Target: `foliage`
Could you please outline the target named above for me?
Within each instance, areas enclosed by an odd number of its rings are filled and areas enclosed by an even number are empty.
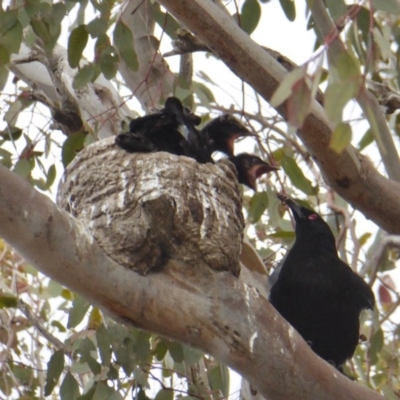
[[[325,87],[324,109],[335,131],[329,147],[340,154],[350,143],[357,143],[359,151],[370,151],[378,167],[376,143],[383,140],[377,130],[358,123],[364,117],[354,110],[354,102],[366,77],[398,89],[399,85],[400,8],[395,0],[374,0],[372,15],[367,3],[327,0],[326,4],[333,19],[344,26],[341,35],[347,47],[335,62],[329,61],[328,71],[323,70],[326,50],[318,37],[314,56],[286,76],[270,102],[276,107],[287,101],[289,120],[284,122],[256,93],[250,106],[246,100],[241,106],[233,94],[227,101],[220,84],[209,77],[210,71],[195,64],[196,74],[192,82],[174,81],[175,94],[187,101],[194,98],[194,110],[202,114],[203,123],[221,112],[232,112],[238,116],[244,115],[249,126],[257,135],[257,145],[248,138],[243,146],[252,147],[263,157],[272,159],[282,167],[282,173],[259,180],[259,193],[244,192],[244,211],[251,227],[247,233],[268,267],[274,267],[282,256],[282,249],[293,242],[293,228],[274,193],[284,190],[291,196],[299,198],[325,216],[337,236],[340,255],[373,284],[378,297],[378,311],[364,318],[362,333],[368,340],[360,345],[349,367],[349,373],[358,377],[360,383],[381,391],[391,400],[400,391],[398,354],[400,329],[395,314],[400,301],[395,281],[388,272],[395,269],[398,253],[388,249],[378,266],[368,263],[380,242],[382,232],[374,227],[354,227],[362,217],[333,192],[325,183],[307,151],[293,131],[302,126],[317,89]],[[22,259],[5,242],[0,242],[0,299],[2,358],[6,360],[0,367],[0,391],[2,398],[34,399],[52,394],[62,399],[115,399],[128,398],[168,400],[178,396],[183,399],[211,397],[224,399],[229,393],[229,375],[226,367],[213,358],[187,346],[111,321],[98,309],[59,284],[44,277]],[[9,61],[20,52],[21,44],[31,47],[38,41],[43,52],[51,52],[58,42],[66,45],[69,67],[77,69],[71,87],[83,89],[101,74],[118,85],[122,95],[131,100],[136,88],[129,87],[117,72],[124,61],[131,73],[139,71],[142,55],[135,52],[133,31],[118,17],[121,4],[113,1],[67,1],[63,3],[36,0],[18,1],[0,11],[0,88],[7,88],[1,96],[4,124],[0,136],[0,162],[40,190],[54,195],[56,179],[78,151],[91,142],[97,134],[96,126],[89,128],[85,120],[81,129],[65,135],[55,117],[54,105],[38,97],[34,85],[14,81],[15,93],[10,95],[12,72]],[[252,34],[261,28],[262,12],[279,12],[266,0],[245,0],[231,5],[230,13],[246,33]],[[175,40],[178,22],[155,2],[149,9],[157,24],[158,40],[165,34]],[[289,0],[280,0],[280,5],[289,22],[296,19],[296,2]],[[388,116],[394,136],[398,135],[398,121]],[[200,362],[204,362],[205,377],[195,375]],[[243,98],[250,97],[248,86],[243,86]],[[315,21],[308,15],[310,29],[315,27]],[[70,29],[65,41],[63,30]]]

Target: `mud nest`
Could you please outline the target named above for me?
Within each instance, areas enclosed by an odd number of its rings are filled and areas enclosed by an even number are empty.
[[[144,275],[151,270],[161,268],[168,259],[180,260],[194,267],[209,267],[216,270],[227,270],[237,276],[240,271],[239,257],[241,250],[244,224],[241,197],[233,165],[227,161],[214,164],[199,164],[193,159],[162,152],[144,154],[140,153],[130,154],[114,145],[114,138],[109,138],[93,144],[81,151],[67,168],[58,188],[57,204],[83,222],[104,251],[117,263]]]

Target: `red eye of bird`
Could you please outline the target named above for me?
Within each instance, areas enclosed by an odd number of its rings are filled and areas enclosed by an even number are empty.
[[[317,215],[316,214],[312,214],[307,217],[311,220],[315,220],[317,217]]]

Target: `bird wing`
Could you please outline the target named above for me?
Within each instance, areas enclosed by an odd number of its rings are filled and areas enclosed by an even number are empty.
[[[375,298],[370,286],[356,273],[350,268],[347,264],[340,260],[340,267],[347,276],[347,279],[343,279],[342,282],[345,282],[346,286],[344,289],[346,289],[346,297],[349,297],[349,300],[356,303],[357,306],[361,309],[373,309],[375,304]]]

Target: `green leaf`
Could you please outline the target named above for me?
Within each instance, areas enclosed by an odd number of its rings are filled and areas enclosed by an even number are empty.
[[[1,139],[4,140],[9,140],[14,141],[18,140],[21,137],[22,133],[22,129],[15,126],[11,126],[0,132]]]
[[[67,331],[63,324],[61,324],[61,322],[55,320],[53,321],[52,321],[50,325],[58,329],[59,332],[65,332],[63,333],[67,332]]]
[[[167,342],[166,344],[165,340],[160,338],[160,339],[157,340],[156,346],[153,352],[157,360],[160,361],[164,359],[168,349]]]
[[[129,332],[127,328],[120,324],[109,324],[108,331],[114,353],[118,364],[122,367],[124,372],[129,376],[132,372],[136,364],[133,355],[133,345],[135,342],[135,337]]]
[[[93,80],[94,80],[96,73],[96,66],[92,64],[88,64],[81,68],[75,76],[74,79],[73,84],[73,88],[76,89],[80,89]]]
[[[1,10],[3,11],[0,13],[0,36],[5,36],[6,32],[10,30],[17,24],[18,20],[18,14],[16,9],[9,9],[5,11]]]
[[[107,35],[100,35],[97,40],[95,46],[95,51],[97,60],[101,71],[108,80],[114,77],[117,71],[119,59],[118,55],[115,48],[111,46],[109,38]]]
[[[252,197],[250,201],[250,206],[248,212],[248,218],[250,223],[253,224],[257,222],[261,217],[267,208],[269,203],[269,198],[267,192],[256,192]]]
[[[113,389],[110,389],[114,392],[109,395],[108,400],[124,400],[124,399],[119,392]]]
[[[34,32],[39,38],[43,40],[44,43],[49,43],[51,40],[51,36],[49,30],[49,25],[45,22],[43,20],[37,19],[31,19],[30,23]]]
[[[257,27],[260,20],[261,14],[261,8],[258,0],[246,0],[243,5],[241,11],[241,17],[240,19],[241,27],[244,31],[250,35]]]
[[[399,398],[397,394],[396,394],[391,386],[391,384],[387,384],[382,386],[381,387],[381,391],[384,396],[385,400],[398,400]]]
[[[87,363],[82,359],[81,362],[79,362],[73,361],[71,366],[70,368],[70,372],[73,374],[77,374],[79,375],[84,374],[91,373],[91,370]]]
[[[295,232],[293,231],[278,231],[267,235],[268,238],[272,238],[287,239],[294,239],[295,237]]]
[[[326,0],[326,4],[329,11],[330,15],[334,21],[338,20],[339,18],[344,16],[347,12],[347,7],[344,1],[342,0]]]
[[[370,342],[370,346],[368,350],[368,356],[370,360],[371,365],[376,365],[379,359],[378,354],[381,351],[383,347],[384,341],[384,335],[382,329],[378,329],[373,335]]]
[[[306,71],[305,67],[300,67],[294,69],[290,72],[286,74],[276,90],[273,95],[270,101],[271,106],[275,108],[283,103],[292,93],[293,88],[294,84],[300,80],[304,79],[306,75]]]
[[[368,240],[372,235],[370,232],[366,232],[368,233],[364,233],[358,240],[359,240],[359,244],[361,248]]]
[[[86,27],[86,31],[89,33],[92,38],[96,38],[106,33],[109,27],[109,22],[103,17],[99,17],[101,18],[96,18],[89,23]]]
[[[295,186],[306,194],[309,195],[315,194],[315,189],[312,185],[310,181],[304,175],[302,171],[293,158],[286,156],[284,156],[281,161],[282,167],[292,183]]]
[[[67,9],[64,3],[60,2],[53,4],[51,14],[51,18],[53,21],[55,25],[60,25],[62,22],[66,14],[67,10]]]
[[[86,300],[83,298],[79,296],[77,296],[73,302],[72,308],[70,309],[69,314],[67,326],[67,328],[73,328],[75,327],[82,321],[90,307],[90,303]]]
[[[10,364],[13,375],[17,378],[19,382],[22,386],[31,386],[33,377],[33,369],[27,367],[23,365],[20,365]]]
[[[81,25],[72,30],[69,36],[68,41],[68,61],[71,68],[77,68],[82,57],[83,52],[87,44],[88,40],[88,33],[85,25]]]
[[[101,371],[101,366],[97,360],[93,357],[91,355],[88,351],[83,351],[82,354],[82,360],[86,361],[87,364],[94,375],[100,375]]]
[[[3,118],[4,121],[7,122],[10,127],[14,127],[17,121],[18,117],[20,113],[23,108],[21,101],[17,100],[10,104],[10,105]]]
[[[95,400],[109,400],[114,392],[115,391],[104,382],[98,382],[92,399]]]
[[[296,10],[294,0],[279,0],[280,2],[281,7],[285,14],[285,15],[290,22],[294,21],[296,17]]]
[[[337,126],[334,130],[331,138],[329,147],[337,153],[339,154],[346,149],[346,148],[351,142],[352,136],[352,132],[350,124],[341,122]]]
[[[64,354],[63,350],[57,350],[51,357],[47,365],[46,384],[45,382],[44,395],[49,396],[56,385],[62,372],[64,368]]]
[[[147,364],[149,361],[151,348],[150,347],[150,336],[151,335],[146,332],[142,331],[138,331],[137,334],[136,338],[136,342],[134,346],[135,351],[135,355],[137,359],[137,361],[141,364]]]
[[[21,24],[18,20],[11,28],[4,32],[0,39],[0,44],[6,48],[9,53],[18,53],[19,51],[23,36],[23,29]]]
[[[342,81],[357,81],[361,79],[360,67],[356,59],[352,57],[349,53],[345,52],[341,52],[336,59],[336,63],[335,68],[337,73],[339,77]]]
[[[383,11],[392,14],[400,14],[400,5],[397,0],[372,0],[373,9]]]
[[[334,82],[329,84],[325,92],[324,107],[327,114],[330,120],[335,124],[339,123],[342,119],[342,112],[345,106],[348,102],[355,94],[354,85],[344,82]]]
[[[88,324],[88,329],[92,329],[97,330],[98,327],[102,324],[103,320],[102,315],[98,307],[92,307],[89,317]]]
[[[208,372],[208,376],[210,385],[212,390],[221,392],[226,399],[229,395],[229,372],[227,367],[220,363]]]
[[[49,283],[47,287],[46,293],[48,296],[46,297],[58,297],[61,295],[63,288],[61,284],[51,279],[50,279]]]
[[[91,355],[92,351],[95,355],[96,351],[96,348],[93,343],[89,338],[84,338],[80,344],[79,349],[82,355],[82,359],[87,363],[92,372],[96,375],[100,374],[101,372],[101,366],[96,359]]]
[[[78,397],[77,400],[93,400],[93,398],[96,388],[96,386],[92,386],[86,393]]]
[[[61,400],[73,400],[77,398],[80,394],[79,386],[76,380],[70,372],[68,372],[65,376],[62,383],[60,387],[60,396]]]
[[[103,323],[97,328],[96,333],[96,338],[100,355],[100,357],[102,361],[102,365],[107,366],[111,365],[110,364],[112,352],[111,351],[111,343],[109,335],[106,328]]]
[[[174,361],[180,363],[184,360],[184,356],[182,346],[182,344],[175,342],[172,341],[168,343],[168,349],[170,354]]]
[[[174,398],[174,392],[173,390],[169,390],[161,389],[157,394],[154,399],[155,400],[173,400]]]
[[[179,23],[173,18],[171,14],[162,12],[160,6],[156,1],[151,6],[152,15],[154,19],[164,32],[175,41],[177,38],[176,32],[180,27]]]
[[[9,70],[7,68],[0,66],[0,90],[3,90],[8,81]]]
[[[62,150],[62,161],[65,168],[75,157],[78,151],[82,150],[85,137],[85,135],[81,130],[68,136],[63,145]]]
[[[45,188],[48,189],[52,186],[55,180],[56,176],[56,169],[55,164],[52,164],[49,168],[47,172],[46,183]]]
[[[12,154],[6,150],[1,148],[0,149],[0,160],[1,164],[5,166],[6,168],[11,169],[12,165],[12,159],[11,161]]]
[[[288,121],[290,125],[297,128],[301,128],[309,112],[310,106],[312,99],[311,94],[311,90],[307,84],[305,79],[301,79],[294,84],[292,88],[292,95],[288,98],[287,103],[287,111]]]
[[[18,160],[14,167],[13,172],[20,176],[20,177],[25,178],[29,176],[32,170],[33,166],[27,159],[21,159],[19,160]]]
[[[374,141],[374,137],[372,133],[371,129],[368,129],[364,135],[361,139],[358,144],[358,148],[360,152],[361,151]]]
[[[182,345],[183,352],[184,356],[184,360],[186,365],[189,366],[193,365],[199,361],[204,355],[205,354],[201,351],[186,345]]]
[[[17,306],[17,297],[11,294],[0,292],[0,309],[5,308],[16,308]]]
[[[373,35],[375,42],[378,46],[383,60],[386,61],[390,59],[392,55],[391,49],[391,45],[390,34],[392,33],[383,27],[382,26],[382,34],[381,31],[377,27],[373,27]],[[386,33],[385,36],[383,33]]]
[[[214,95],[210,89],[207,86],[200,82],[192,82],[192,88],[199,98],[201,104],[206,107],[209,107],[210,103],[216,103]]]
[[[113,39],[115,45],[118,50],[121,57],[132,71],[137,71],[139,67],[139,64],[136,52],[135,53],[134,47],[133,38],[131,30],[120,20],[119,20],[116,25],[114,30]]]

